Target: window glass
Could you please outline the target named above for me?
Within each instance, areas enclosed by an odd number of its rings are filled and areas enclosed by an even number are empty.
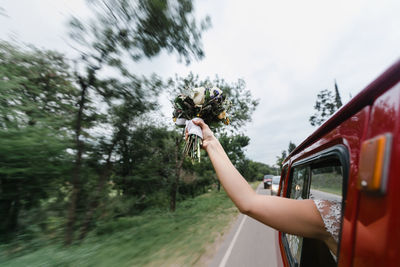
[[[328,231],[336,242],[338,245],[341,222],[342,193],[343,175],[343,169],[339,161],[331,160],[321,165],[312,167],[311,172],[311,180],[309,197],[314,200]]]
[[[304,188],[305,180],[307,173],[307,168],[303,167],[304,168],[298,168],[294,169],[290,191],[290,198],[295,199],[302,199],[304,198],[304,194],[303,190]]]
[[[290,198],[295,199],[303,199],[305,192],[304,187],[305,189],[306,180],[308,180],[308,168],[303,167],[301,168],[294,168],[293,172],[290,189]],[[302,248],[303,238],[299,236],[288,234],[286,234],[287,239],[289,248],[292,256],[295,261],[295,263],[299,264],[301,259],[301,254]]]
[[[311,174],[312,178],[311,177],[310,198],[330,199],[334,199],[340,201],[342,200],[342,191],[343,175],[343,171],[341,166],[327,166],[323,167],[316,167],[311,170]]]

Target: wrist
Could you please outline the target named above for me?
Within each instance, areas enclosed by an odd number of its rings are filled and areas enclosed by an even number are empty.
[[[206,149],[207,153],[208,153],[216,149],[221,146],[218,140],[214,135],[207,143],[207,145]]]

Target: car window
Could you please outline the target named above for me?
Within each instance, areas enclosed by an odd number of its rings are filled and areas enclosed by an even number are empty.
[[[280,176],[274,176],[272,180],[272,183],[275,184],[279,184],[280,180]]]
[[[348,176],[348,159],[346,150],[339,147],[339,149],[326,152],[326,156],[320,155],[312,156],[310,160],[306,159],[299,163],[298,166],[293,167],[289,170],[288,197],[295,199],[303,199],[308,198],[313,199],[324,221],[328,231],[332,236],[338,245],[337,250],[339,252],[340,238],[340,233],[343,207],[342,200],[343,188]],[[328,248],[325,243],[319,240],[313,239],[287,234],[282,234],[282,239],[290,266],[337,266],[337,259]]]
[[[303,199],[304,197],[304,188],[305,180],[307,176],[308,172],[308,168],[304,167],[300,168],[295,168],[293,172],[290,189],[290,198],[295,199]]]
[[[290,193],[289,197],[293,199],[303,199],[305,192],[305,185],[307,182],[309,177],[308,172],[308,167],[301,167],[299,168],[294,168],[293,173],[291,177],[290,189]],[[303,240],[303,238],[299,236],[288,234],[286,234],[287,241],[290,252],[290,255],[293,261],[295,266],[299,264],[301,260],[301,255]]]

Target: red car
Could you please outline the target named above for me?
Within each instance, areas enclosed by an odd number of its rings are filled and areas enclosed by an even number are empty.
[[[265,175],[263,179],[264,187],[264,189],[270,189],[272,184],[272,179],[273,175]]]
[[[336,201],[341,201],[341,216],[337,257],[333,256],[323,242],[279,232],[277,241],[280,251],[278,259],[281,266],[399,266],[400,246],[400,115],[400,59],[336,113],[293,151],[284,162],[278,195],[290,198],[330,198]]]

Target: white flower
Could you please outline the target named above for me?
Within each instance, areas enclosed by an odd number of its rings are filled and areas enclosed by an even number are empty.
[[[203,87],[193,88],[193,92],[191,97],[193,101],[196,106],[202,106],[200,105],[204,104],[205,98],[205,88]]]
[[[216,87],[212,87],[210,90],[210,94],[211,98],[217,97],[217,98],[221,97],[222,93],[222,90]]]

